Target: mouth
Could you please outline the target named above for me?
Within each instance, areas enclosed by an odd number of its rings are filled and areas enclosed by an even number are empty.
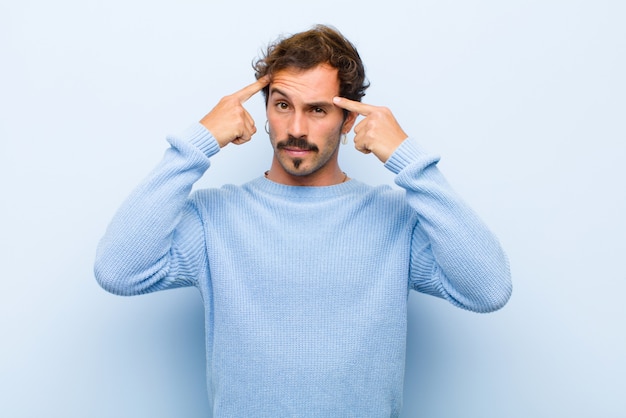
[[[301,157],[313,151],[305,149],[291,148],[285,147],[281,150],[290,155],[294,157]]]
[[[289,137],[286,141],[281,141],[277,143],[276,148],[285,152],[291,155],[297,156],[301,156],[306,154],[310,152],[318,152],[318,147],[313,144],[310,144],[306,139]]]

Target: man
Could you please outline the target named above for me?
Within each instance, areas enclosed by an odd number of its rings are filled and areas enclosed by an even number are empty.
[[[467,205],[452,191],[436,167],[437,158],[426,153],[414,139],[408,138],[388,109],[360,103],[367,87],[362,63],[356,49],[334,29],[319,26],[273,44],[255,66],[257,81],[221,101],[198,123],[180,135],[167,138],[171,145],[161,163],[119,209],[99,246],[95,271],[101,286],[116,294],[131,295],[184,286],[196,286],[201,293],[205,306],[208,392],[215,417],[345,416],[364,417],[397,417],[401,409],[406,337],[407,296],[410,288],[440,297],[462,308],[484,313],[501,308],[510,297],[511,285],[507,260],[497,241]],[[242,104],[262,89],[266,99],[267,131],[275,154],[267,173],[241,186],[229,185],[190,194],[192,186],[209,168],[209,161],[224,145],[247,143],[256,132],[255,123]],[[337,162],[339,143],[354,126],[354,146],[361,152],[374,154],[392,172],[403,191],[365,185],[343,173]]]

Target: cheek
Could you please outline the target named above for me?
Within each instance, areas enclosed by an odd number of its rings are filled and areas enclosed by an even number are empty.
[[[267,119],[271,128],[275,130],[278,129],[284,128],[284,127],[286,123],[286,118],[282,115],[278,114],[275,112],[268,111],[266,114]]]
[[[328,125],[323,127],[323,129],[327,142],[332,142],[336,141],[338,137],[339,137],[341,132],[342,124],[335,121],[331,123],[326,124]]]

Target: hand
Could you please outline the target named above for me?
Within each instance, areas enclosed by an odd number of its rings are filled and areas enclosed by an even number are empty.
[[[384,164],[396,149],[408,136],[402,129],[389,109],[385,107],[379,107],[370,105],[340,97],[335,97],[333,100],[334,104],[351,112],[355,112],[365,117],[354,127],[355,139],[354,137],[355,148],[359,151],[366,154],[373,153]]]
[[[269,77],[262,77],[255,82],[247,86],[235,93],[231,95],[223,97],[213,109],[205,116],[201,119],[200,123],[206,127],[222,148],[232,142],[233,143],[239,145],[249,141],[256,132],[255,124],[253,119],[243,106],[244,103],[267,85],[269,82]]]

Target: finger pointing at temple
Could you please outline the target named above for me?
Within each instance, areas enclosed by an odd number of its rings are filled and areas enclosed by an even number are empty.
[[[354,137],[355,148],[361,152],[366,153],[372,152],[375,155],[384,163],[404,140],[407,138],[407,134],[403,131],[392,113],[388,108],[370,105],[340,97],[334,97],[333,102],[335,105],[346,110],[357,113],[365,117],[354,127],[355,139]]]
[[[351,100],[346,98],[340,97],[334,97],[333,101],[335,105],[351,112],[355,112],[361,115],[366,116],[376,107],[369,105],[360,102]]]
[[[223,97],[213,109],[200,121],[214,137],[221,147],[223,147],[230,143],[238,144],[242,144],[250,140],[256,131],[255,123],[252,117],[243,106],[245,102],[269,84],[269,77],[262,77],[253,83],[230,95]]]
[[[234,94],[240,101],[242,104],[248,100],[253,96],[260,91],[269,84],[269,76],[265,76],[260,78],[253,83],[245,87]]]

